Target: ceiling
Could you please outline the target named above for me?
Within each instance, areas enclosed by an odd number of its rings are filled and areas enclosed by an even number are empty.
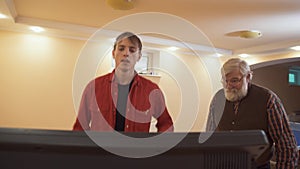
[[[132,0],[136,6],[130,10],[118,10],[114,9],[107,4],[105,0],[6,0],[0,0],[0,13],[6,14],[9,18],[0,20],[0,29],[23,32],[28,32],[28,26],[43,26],[46,30],[44,34],[69,38],[86,39],[100,28],[108,28],[113,31],[125,31],[128,25],[135,27],[142,25],[150,25],[154,28],[164,28],[173,35],[176,34],[176,38],[187,43],[202,46],[199,42],[200,37],[196,33],[185,28],[186,25],[194,26],[195,29],[208,39],[212,46],[228,55],[233,55],[243,53],[262,55],[277,53],[292,52],[288,47],[300,45],[300,0],[253,0],[249,1],[235,0],[228,0],[224,1],[216,0]],[[156,22],[162,18],[155,14],[155,19],[133,20],[129,16],[129,21],[121,22],[117,27],[116,25],[109,27],[109,24],[132,14],[143,16],[147,12],[154,12],[163,16],[168,15],[170,19],[161,23]],[[262,37],[248,39],[237,37],[227,36],[228,33],[241,30],[257,30],[262,32]],[[172,40],[173,37],[162,36],[158,34],[156,29],[155,38],[161,39],[161,42],[170,42],[165,40]],[[184,21],[185,25],[177,26],[174,20],[179,20]],[[157,43],[158,47],[163,43]],[[152,37],[152,34],[146,35]]]

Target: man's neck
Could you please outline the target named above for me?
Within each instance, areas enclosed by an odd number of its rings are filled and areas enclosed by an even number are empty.
[[[130,71],[124,71],[117,69],[115,71],[115,75],[117,80],[119,84],[124,85],[129,84],[131,82],[135,75],[135,71],[134,70]]]

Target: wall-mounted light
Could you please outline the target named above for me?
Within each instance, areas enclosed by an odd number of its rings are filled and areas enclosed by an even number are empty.
[[[39,33],[44,31],[44,28],[37,26],[31,26],[29,29],[35,32]]]

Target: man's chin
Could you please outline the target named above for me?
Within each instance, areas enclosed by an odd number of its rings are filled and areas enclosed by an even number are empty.
[[[120,70],[123,72],[126,72],[130,70],[130,67],[125,65],[119,65],[118,68]]]
[[[228,101],[234,102],[239,100],[238,91],[236,90],[233,91],[225,90],[225,96]]]
[[[230,92],[226,92],[225,90],[225,96],[228,101],[235,102],[240,100],[245,97],[247,93],[242,93],[236,92],[234,93]]]
[[[227,95],[225,94],[226,99],[229,101],[233,102],[238,101],[238,97],[237,96],[233,96]]]

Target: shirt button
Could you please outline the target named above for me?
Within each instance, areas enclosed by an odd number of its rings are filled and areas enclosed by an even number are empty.
[[[236,124],[234,123],[236,122],[232,121],[232,125]]]
[[[126,125],[126,128],[129,128],[129,125]]]

